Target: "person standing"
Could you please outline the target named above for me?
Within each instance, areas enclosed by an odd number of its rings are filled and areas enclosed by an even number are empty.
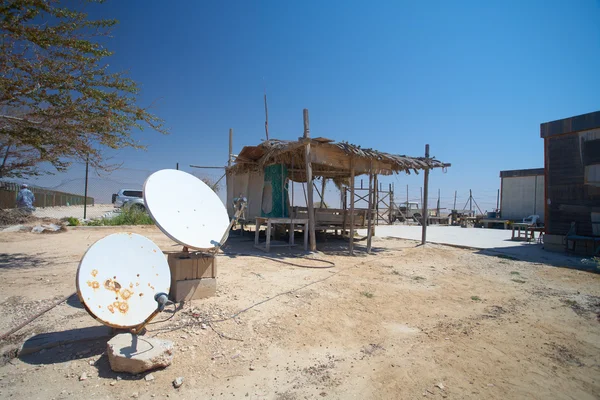
[[[27,184],[22,184],[17,196],[17,208],[23,210],[30,212],[33,212],[35,209],[33,205],[35,201],[35,197],[32,191],[29,189]]]

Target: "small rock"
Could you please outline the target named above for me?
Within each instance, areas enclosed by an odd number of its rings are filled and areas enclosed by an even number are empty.
[[[116,384],[116,382],[115,381],[111,381],[110,384],[110,386],[115,386]]]
[[[184,377],[177,377],[173,382],[173,386],[176,388],[178,388],[182,386]]]
[[[90,366],[93,366],[95,362],[94,360],[89,360],[88,363]]]
[[[207,325],[203,323],[202,323],[200,327],[202,328],[200,329],[206,330],[207,329]]]
[[[439,382],[441,383],[436,384],[436,388],[437,386],[440,390],[444,390],[445,389],[445,385],[444,387],[443,383]]]
[[[122,380],[123,379],[119,376],[117,376],[116,379],[118,381]]]
[[[250,365],[249,369],[250,371],[254,371],[255,369],[256,368],[252,365]]]
[[[300,298],[300,295],[296,295],[296,298]]]
[[[149,374],[144,377],[145,381],[151,381],[155,379],[153,375],[154,374]]]
[[[138,398],[139,396],[138,392],[134,392],[131,396],[133,398]]]
[[[85,372],[81,374],[79,378],[79,381],[82,381],[87,380],[88,377],[86,373]]]
[[[491,387],[495,386],[493,385],[495,384],[490,383],[486,386]]]
[[[297,317],[299,317],[299,314],[296,313],[294,316]]]

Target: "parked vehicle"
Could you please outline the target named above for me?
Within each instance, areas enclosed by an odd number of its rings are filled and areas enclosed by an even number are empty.
[[[408,204],[405,202],[398,205],[393,204],[392,209],[390,215],[391,222],[400,221],[398,222],[403,222],[407,219],[415,222],[420,223],[422,216],[420,205],[416,203],[409,202]]]
[[[112,197],[113,203],[115,208],[125,208],[123,209],[133,208],[143,211],[147,210],[144,202],[142,190],[126,189],[121,189],[117,194],[113,194]]]

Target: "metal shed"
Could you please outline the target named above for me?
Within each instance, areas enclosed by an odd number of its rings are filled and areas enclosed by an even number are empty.
[[[544,222],[544,168],[536,169],[509,170],[500,172],[501,184],[501,200],[500,207],[503,219],[518,221],[531,215],[540,215],[540,222]]]
[[[600,237],[600,111],[540,124],[540,135],[544,140],[545,178],[545,216],[546,236],[553,235],[565,236],[574,232],[572,226],[574,222],[577,235],[592,237]]]

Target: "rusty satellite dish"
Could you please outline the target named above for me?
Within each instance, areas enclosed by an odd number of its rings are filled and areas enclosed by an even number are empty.
[[[146,207],[151,217],[162,232],[170,238],[180,244],[191,249],[204,250],[210,249],[220,246],[224,236],[228,231],[230,223],[226,208],[216,193],[206,184],[191,174],[178,170],[167,169],[158,171],[149,176],[144,184],[143,193]]]
[[[163,253],[157,245],[146,237],[132,233],[115,233],[99,240],[88,249],[78,267],[76,282],[78,295],[88,312],[96,319],[106,325],[116,328],[137,328],[137,332],[164,307],[169,292],[171,279],[168,263]]]

